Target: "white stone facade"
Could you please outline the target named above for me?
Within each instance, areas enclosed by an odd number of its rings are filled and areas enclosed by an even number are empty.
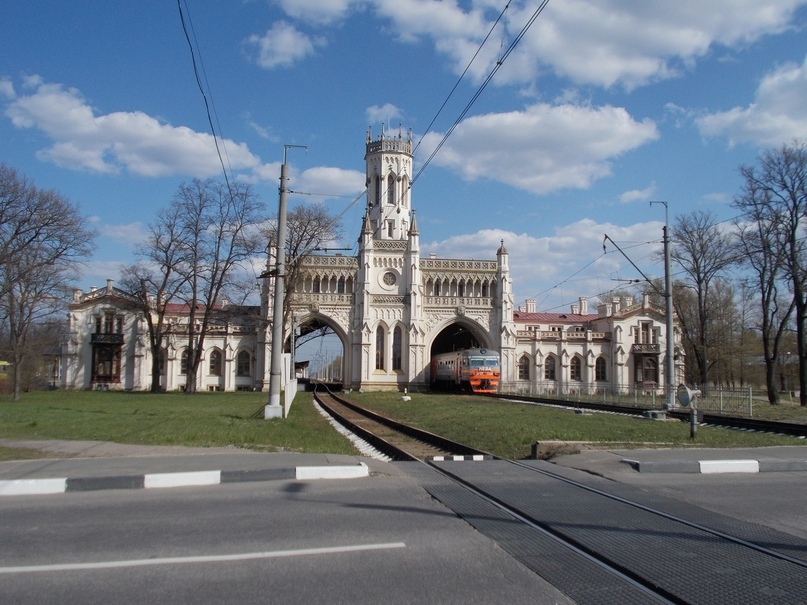
[[[286,284],[295,326],[328,324],[342,343],[342,382],[346,388],[373,390],[427,389],[431,354],[474,345],[500,351],[502,382],[509,388],[532,392],[584,390],[591,393],[604,386],[653,388],[664,384],[665,326],[664,314],[645,299],[641,304],[609,303],[590,315],[584,298],[570,314],[541,314],[530,308],[515,310],[506,249],[503,242],[493,260],[444,259],[420,256],[419,233],[411,200],[412,140],[400,132],[396,136],[366,137],[367,204],[356,256],[306,256],[295,284]],[[145,319],[135,311],[132,299],[109,281],[105,289],[76,293],[69,309],[69,340],[63,347],[62,368],[63,385],[68,388],[146,390],[151,386],[151,356]],[[203,361],[198,373],[197,390],[266,390],[269,386],[273,281],[267,277],[260,306],[221,309],[214,327],[205,338]],[[167,390],[179,390],[185,383],[183,355],[187,349],[187,310],[178,304],[171,307],[160,385]],[[463,334],[452,342],[452,334]]]

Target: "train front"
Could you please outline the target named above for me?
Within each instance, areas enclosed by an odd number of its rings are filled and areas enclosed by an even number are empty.
[[[497,393],[500,380],[500,370],[499,357],[497,353],[486,349],[479,349],[469,353],[468,358],[469,373],[468,378],[472,391],[476,393]]]

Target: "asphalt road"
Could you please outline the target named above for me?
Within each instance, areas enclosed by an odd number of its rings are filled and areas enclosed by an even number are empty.
[[[431,498],[410,479],[390,465],[390,474],[350,480],[278,481],[152,490],[112,490],[40,496],[16,496],[0,499],[0,584],[3,604],[184,603],[348,603],[352,604],[469,603],[571,603],[568,599]]]

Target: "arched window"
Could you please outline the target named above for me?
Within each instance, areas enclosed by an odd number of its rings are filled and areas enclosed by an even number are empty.
[[[312,292],[315,293],[320,293],[320,279],[321,278],[317,277],[313,280],[312,287]]]
[[[391,172],[387,180],[387,200],[388,204],[393,205],[395,204],[395,177]]]
[[[393,333],[392,352],[392,370],[402,370],[402,331],[400,326],[396,326]]]
[[[550,356],[545,360],[544,367],[544,379],[553,381],[556,380],[556,360],[554,356]]]
[[[379,204],[381,200],[381,185],[382,181],[378,174],[374,176],[375,186],[375,194],[373,204]]]
[[[184,349],[181,355],[180,360],[180,372],[183,376],[188,374],[189,357],[188,350]]]
[[[573,357],[570,363],[570,379],[576,381],[580,381],[582,376],[581,365],[581,361],[579,357]]]
[[[607,381],[607,368],[606,361],[604,357],[598,357],[595,362],[595,381]]]
[[[221,351],[216,349],[211,352],[209,360],[209,374],[216,376],[221,376],[222,372],[222,356]]]
[[[375,370],[384,370],[384,358],[385,336],[383,327],[379,326],[376,331],[375,362]]]
[[[237,366],[236,370],[237,376],[250,376],[251,357],[249,351],[243,350],[238,353],[237,358]]]
[[[529,369],[530,364],[530,360],[528,356],[524,354],[520,359],[518,363],[518,380],[529,380],[530,376]]]

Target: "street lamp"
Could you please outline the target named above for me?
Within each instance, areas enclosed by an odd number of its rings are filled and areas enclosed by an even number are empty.
[[[673,391],[674,379],[674,344],[673,321],[673,309],[671,279],[671,268],[670,245],[668,214],[668,205],[666,201],[650,201],[650,205],[657,204],[663,204],[665,208],[665,226],[663,232],[663,243],[665,266],[665,303],[666,325],[667,337],[666,341],[667,345],[666,364],[665,372],[666,376],[666,389],[667,409],[673,409],[676,407],[674,390]]]
[[[283,340],[283,310],[285,295],[285,254],[287,210],[287,192],[288,172],[286,160],[286,155],[289,148],[308,148],[301,145],[284,145],[280,179],[278,221],[278,233],[276,254],[275,283],[273,305],[273,317],[270,374],[269,401],[264,410],[265,419],[283,417],[283,407],[280,400]]]

